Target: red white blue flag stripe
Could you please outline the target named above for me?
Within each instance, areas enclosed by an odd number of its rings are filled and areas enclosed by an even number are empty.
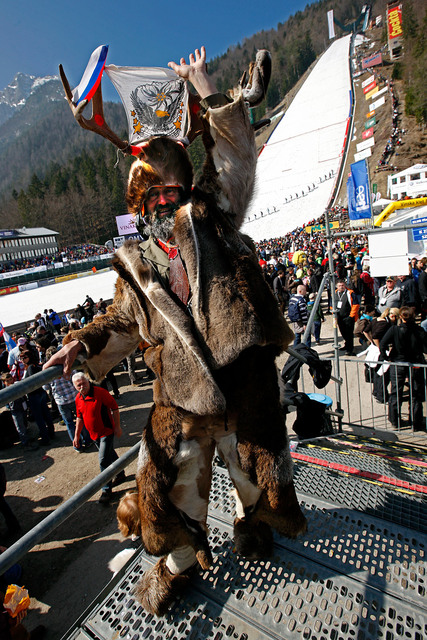
[[[99,85],[105,65],[108,51],[108,45],[100,45],[92,54],[79,84],[73,91],[73,101],[76,106],[82,101],[85,100],[90,101],[95,93]]]
[[[3,339],[6,345],[7,350],[9,351],[15,347],[16,347],[16,343],[14,341],[6,331],[1,323],[0,324],[0,339]]]

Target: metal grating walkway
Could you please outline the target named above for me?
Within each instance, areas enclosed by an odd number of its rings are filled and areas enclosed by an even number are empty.
[[[131,640],[189,639],[202,640],[326,639],[391,640],[399,638],[423,640],[427,635],[426,567],[425,562],[427,539],[420,531],[404,526],[394,504],[390,507],[393,514],[388,520],[371,515],[366,509],[374,495],[374,510],[378,510],[380,496],[377,485],[355,478],[349,480],[364,487],[351,491],[340,483],[341,475],[315,464],[297,462],[295,467],[299,496],[308,521],[308,533],[295,541],[276,536],[274,556],[266,561],[248,561],[234,554],[232,541],[233,500],[230,494],[231,484],[226,471],[217,466],[214,473],[209,522],[214,563],[209,571],[195,573],[185,597],[177,601],[164,619],[145,613],[133,597],[132,589],[146,568],[156,561],[140,550],[127,565],[108,585],[64,639],[71,640],[109,640],[120,638]],[[325,443],[325,448],[301,446],[296,450],[317,459],[330,459],[329,443]],[[399,496],[407,511],[412,512],[415,506],[425,506],[426,494]],[[343,456],[353,465],[355,453],[342,446]],[[334,501],[320,500],[318,494],[327,487]],[[398,480],[408,472],[395,464],[392,471]],[[375,460],[362,460],[363,464],[375,469]],[[334,456],[339,456],[340,448],[334,443]],[[361,493],[357,507],[353,495]],[[374,455],[381,466],[385,459]],[[381,468],[381,474],[391,470]]]

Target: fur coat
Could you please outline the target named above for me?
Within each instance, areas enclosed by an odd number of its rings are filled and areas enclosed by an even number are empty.
[[[215,371],[235,361],[242,352],[253,346],[272,346],[278,355],[288,346],[293,336],[261,271],[252,240],[238,231],[253,192],[255,176],[256,154],[253,134],[244,102],[241,98],[225,106],[208,110],[205,116],[207,127],[204,138],[207,155],[202,176],[189,202],[177,209],[174,234],[187,273],[192,295],[191,314],[171,297],[167,286],[153,267],[153,262],[137,241],[128,241],[115,254],[113,265],[119,275],[114,300],[104,316],[95,318],[93,322],[81,330],[69,332],[66,341],[76,338],[85,346],[87,355],[86,368],[93,379],[100,380],[117,363],[136,348],[141,339],[151,344],[146,353],[146,360],[157,376],[154,388],[155,403],[180,407],[189,412],[200,415],[223,413],[226,409],[224,396],[215,380]]]

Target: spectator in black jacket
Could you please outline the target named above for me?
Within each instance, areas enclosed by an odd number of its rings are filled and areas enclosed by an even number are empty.
[[[408,275],[400,275],[397,280],[396,287],[400,287],[402,296],[401,298],[402,302],[402,306],[406,306],[414,308],[416,313],[418,312],[419,308],[419,297],[418,286],[413,277]]]
[[[423,321],[427,316],[427,272],[424,263],[421,263],[422,266],[418,280],[418,288],[420,299],[421,314]]]
[[[409,307],[401,307],[400,312],[401,325],[390,327],[380,342],[381,360],[390,360],[394,362],[425,363],[424,353],[427,353],[427,333],[420,328],[415,322],[415,315],[413,309]],[[423,403],[425,396],[425,368],[420,368],[394,365],[391,370],[391,387],[388,406],[388,417],[394,428],[401,427],[401,410],[404,385],[407,378],[409,378],[411,394],[409,402],[410,414],[410,421],[415,431],[425,431],[425,420],[423,416]],[[387,355],[387,350],[391,346],[390,356]]]
[[[281,312],[284,313],[287,301],[289,297],[287,292],[285,288],[285,273],[283,269],[279,268],[277,272],[277,276],[273,279],[273,291],[279,305]]]

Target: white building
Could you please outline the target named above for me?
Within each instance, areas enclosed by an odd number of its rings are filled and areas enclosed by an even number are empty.
[[[417,197],[427,194],[427,164],[416,164],[409,168],[388,177],[388,195],[393,200],[398,200],[407,197]]]
[[[0,230],[0,264],[10,262],[18,259],[22,260],[27,258],[32,259],[57,253],[58,249],[58,239],[59,233],[45,228],[24,228],[18,229],[8,229]]]

